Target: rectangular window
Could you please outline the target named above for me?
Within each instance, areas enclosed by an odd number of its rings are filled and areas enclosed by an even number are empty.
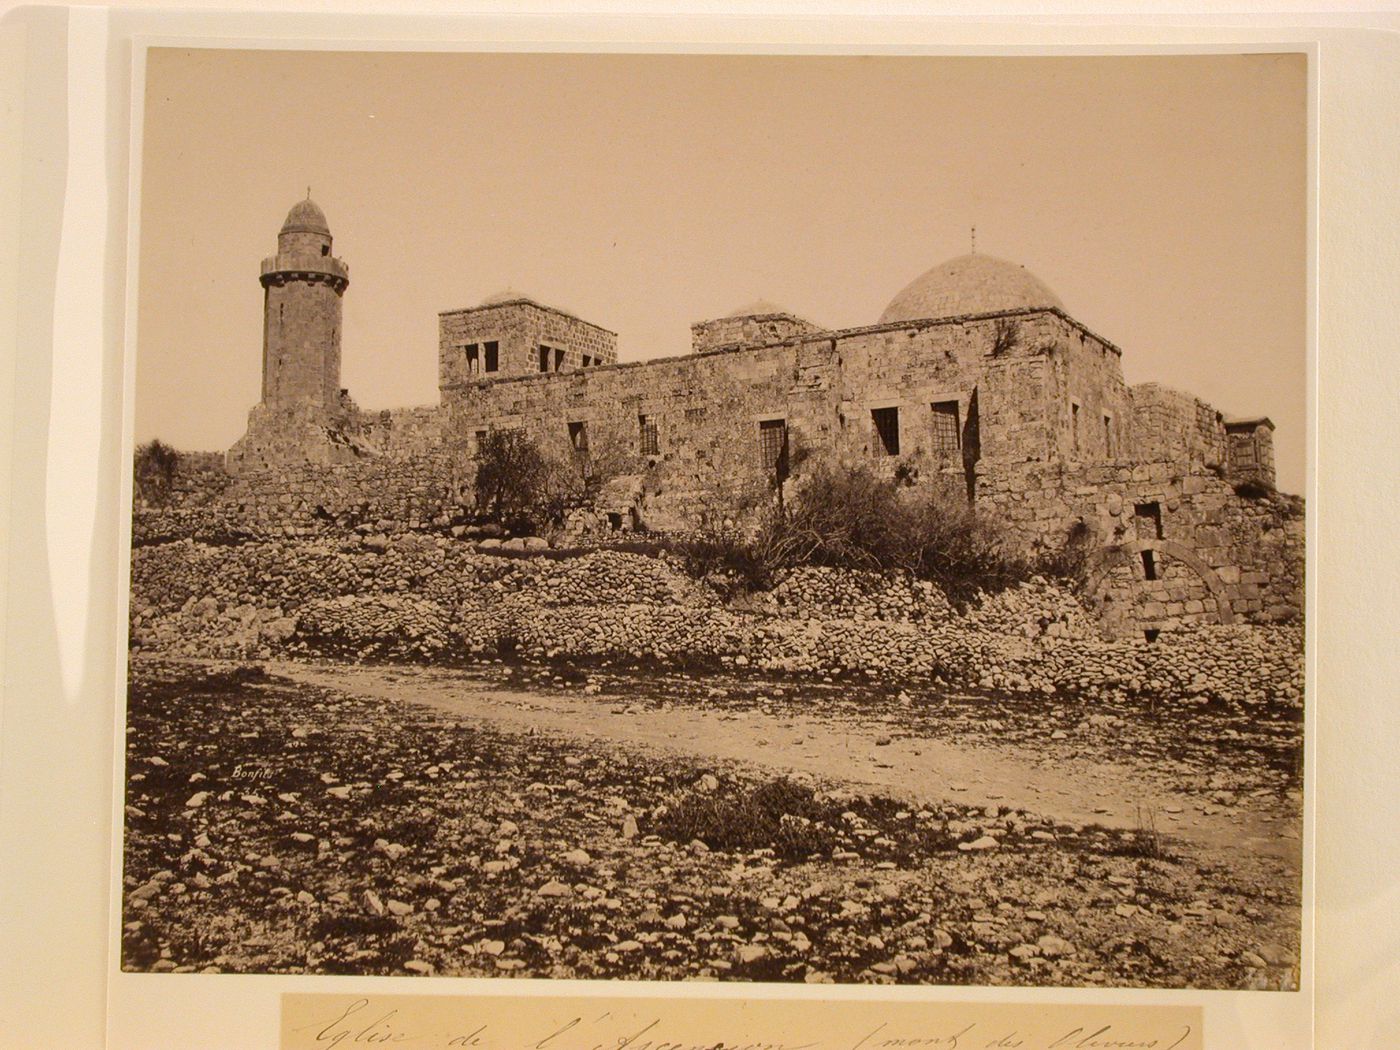
[[[1154,501],[1150,502],[1135,504],[1134,511],[1137,527],[1138,537],[1144,539],[1163,539],[1164,535],[1160,504]]]
[[[1235,443],[1234,447],[1236,464],[1243,466],[1251,466],[1256,464],[1258,459],[1255,441],[1251,438]]]
[[[1158,577],[1154,551],[1149,549],[1140,552],[1143,566],[1145,579],[1149,581],[1155,581]]]
[[[586,368],[591,366],[592,362],[590,355],[584,354],[581,357],[581,367]]]
[[[480,372],[479,349],[478,344],[469,344],[464,348],[465,352],[466,370],[468,375],[476,375]]]
[[[1114,447],[1112,427],[1112,416],[1105,414],[1103,417],[1104,439],[1104,446],[1106,455],[1110,458],[1114,456]]]
[[[538,349],[538,371],[542,373],[553,371],[558,372],[562,370],[565,356],[565,352],[561,349],[551,347],[541,344]]]
[[[685,408],[685,421],[688,423],[700,423],[705,417],[706,411],[703,406]]]
[[[475,451],[479,454],[488,437],[488,430],[484,429],[479,429],[474,432]]]
[[[785,470],[787,458],[787,427],[784,419],[763,420],[759,424],[759,443],[762,466],[765,471],[776,472]]]
[[[958,401],[935,402],[932,406],[932,449],[935,455],[949,455],[957,452],[960,448],[960,437],[958,411]]]
[[[900,453],[898,407],[872,409],[872,418],[878,440],[876,450],[876,455],[896,456]]]
[[[483,344],[484,354],[484,372],[489,373],[493,373],[498,371],[499,363],[498,342],[494,341],[488,341]]]
[[[654,456],[659,454],[659,435],[656,421],[654,416],[644,414],[639,416],[639,429],[640,451],[642,455]]]
[[[585,421],[568,422],[568,430],[570,442],[574,453],[581,456],[588,453],[588,435]]]
[[[1081,447],[1080,428],[1080,404],[1072,402],[1071,407],[1071,428],[1072,448],[1074,453],[1079,453]]]

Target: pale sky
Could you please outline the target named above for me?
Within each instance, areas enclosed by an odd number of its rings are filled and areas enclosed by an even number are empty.
[[[289,207],[310,188],[351,271],[344,304],[342,383],[364,409],[436,404],[437,312],[471,305],[507,287],[617,331],[621,361],[688,353],[689,325],[762,297],[830,328],[872,324],[898,290],[929,267],[966,251],[975,224],[978,250],[1023,263],[1059,294],[1070,314],[1121,348],[1128,382],[1156,381],[1195,393],[1228,414],[1273,418],[1280,488],[1298,493],[1305,483],[1306,67],[1303,55],[1005,58],[353,53],[152,49],[144,129],[135,439],[158,437],[182,449],[224,450],[240,436],[260,390],[262,295],[257,275]]]

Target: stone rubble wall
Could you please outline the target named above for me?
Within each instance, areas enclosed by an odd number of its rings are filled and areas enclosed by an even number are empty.
[[[1136,607],[1127,617],[1133,627],[1168,630],[1220,620],[1218,598],[1225,597],[1234,615],[1249,621],[1282,621],[1302,617],[1304,596],[1304,519],[1301,499],[1272,493],[1249,498],[1238,495],[1233,485],[1210,471],[1185,472],[1177,462],[1086,465],[1034,464],[991,472],[979,479],[979,505],[992,509],[994,516],[1035,545],[1054,549],[1080,523],[1089,530],[1089,548],[1100,551],[1136,541],[1158,547],[1155,563],[1165,571],[1158,581],[1149,581],[1136,551],[1113,562],[1104,589],[1110,601]],[[1182,548],[1212,572],[1219,586],[1212,589],[1201,573],[1173,553]],[[1163,533],[1157,538],[1154,520],[1135,513],[1135,506],[1156,503]]]
[[[823,331],[819,326],[790,314],[782,313],[766,313],[724,317],[703,321],[692,325],[692,352],[697,353],[733,349],[783,341],[795,337],[813,334]]]
[[[293,541],[210,547],[186,541],[135,550],[132,571],[131,640],[134,647],[172,654],[263,658],[299,654],[361,659],[462,660],[514,655],[529,659],[704,665],[815,675],[856,674],[1053,695],[1159,697],[1167,701],[1215,700],[1241,704],[1302,701],[1301,628],[1253,626],[1209,627],[1160,641],[1102,641],[1093,618],[1069,591],[1040,579],[985,598],[961,614],[938,602],[883,606],[878,618],[851,611],[878,587],[870,578],[806,572],[766,594],[732,605],[664,559],[607,550],[573,558],[501,557],[447,539],[410,536],[387,541]]]
[[[1131,387],[1134,414],[1133,451],[1136,458],[1149,461],[1171,461],[1200,464],[1207,468],[1224,468],[1228,461],[1227,439],[1221,415],[1214,407],[1194,396],[1156,383],[1142,383]]]

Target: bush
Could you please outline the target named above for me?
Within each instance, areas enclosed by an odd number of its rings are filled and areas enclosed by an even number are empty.
[[[138,446],[134,454],[134,482],[137,499],[152,506],[162,506],[169,501],[180,460],[179,452],[157,438]]]
[[[767,507],[745,528],[727,519],[720,523],[708,522],[690,534],[671,542],[690,574],[735,590],[769,590],[780,571],[812,566],[909,575],[934,582],[954,601],[967,601],[980,592],[995,592],[1043,573],[1068,576],[1082,569],[1087,537],[1072,533],[1064,549],[1037,562],[1017,552],[998,524],[978,514],[961,493],[927,488],[904,489],[899,481],[879,477],[864,466],[818,466],[785,508]]]
[[[608,480],[626,469],[630,461],[615,446],[605,445],[563,460],[547,456],[523,429],[490,430],[478,445],[475,491],[477,513],[485,520],[494,521],[513,531],[539,534],[561,527],[569,510],[592,503]]]

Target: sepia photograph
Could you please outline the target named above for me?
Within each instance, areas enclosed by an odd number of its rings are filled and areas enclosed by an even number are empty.
[[[1308,55],[1301,53],[955,56],[347,51],[150,47],[136,105],[141,114],[126,698],[121,731],[120,969],[129,973],[402,976],[561,980],[1298,991],[1303,954],[1305,500],[1308,477]]]

